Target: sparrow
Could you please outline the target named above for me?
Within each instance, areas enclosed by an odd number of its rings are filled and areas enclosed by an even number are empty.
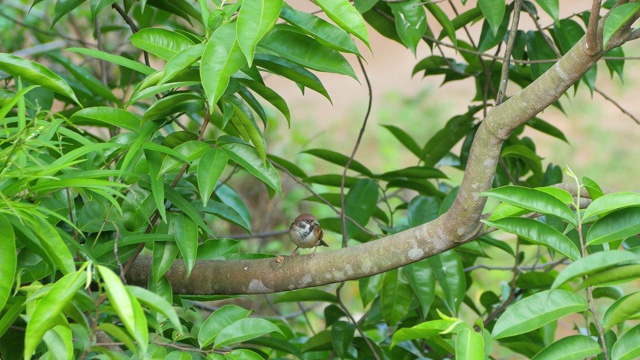
[[[301,214],[294,220],[289,229],[289,236],[292,242],[298,247],[291,253],[290,258],[296,254],[299,248],[310,248],[315,246],[315,250],[311,253],[312,258],[316,253],[318,245],[329,246],[323,239],[323,232],[318,221],[313,215],[307,214]]]

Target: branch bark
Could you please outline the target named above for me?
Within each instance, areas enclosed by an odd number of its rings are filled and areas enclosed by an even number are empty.
[[[491,110],[477,131],[459,192],[449,211],[433,221],[388,237],[351,247],[319,253],[314,256],[300,256],[280,261],[273,259],[245,260],[212,260],[198,261],[188,278],[182,261],[176,261],[166,275],[175,294],[245,294],[268,293],[311,287],[361,278],[384,272],[436,255],[474,239],[482,233],[483,227],[480,221],[486,199],[478,194],[491,188],[499,158],[502,144],[514,130],[557,100],[593,66],[606,53],[602,49],[594,52],[586,46],[585,36],[549,70],[529,86]],[[127,283],[146,286],[151,268],[151,257],[140,256],[127,275]],[[608,49],[622,44],[632,36],[628,30],[614,36],[609,43]]]

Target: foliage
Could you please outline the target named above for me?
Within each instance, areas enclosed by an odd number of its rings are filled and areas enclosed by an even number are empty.
[[[523,134],[525,126],[567,142],[566,134],[537,116],[511,133],[503,143],[491,190],[478,193],[475,202],[492,201],[476,239],[424,259],[421,248],[411,264],[359,279],[357,295],[318,289],[298,289],[280,294],[272,305],[293,313],[293,304],[312,302],[324,304],[322,331],[309,333],[301,320],[255,313],[218,294],[189,295],[167,279],[175,262],[183,263],[186,276],[202,276],[204,260],[268,259],[275,264],[283,261],[273,255],[252,252],[219,229],[232,226],[251,234],[254,221],[241,183],[255,181],[268,196],[283,197],[282,176],[289,176],[325,192],[308,199],[338,210],[338,215],[320,220],[326,232],[343,233],[345,246],[369,242],[438,220],[452,205],[460,187],[447,180],[448,169],[466,170],[473,141],[490,108],[500,108],[503,60],[484,55],[502,48],[515,35],[508,75],[511,85],[526,89],[585,35],[589,11],[561,20],[558,1],[524,1],[522,11],[536,18],[543,11],[554,21],[547,29],[511,32],[514,2],[479,0],[475,8],[461,1],[464,11],[452,17],[443,2],[315,0],[324,16],[295,9],[293,2],[248,0],[231,3],[216,1],[36,1],[28,5],[14,0],[0,6],[2,31],[16,36],[1,39],[7,53],[0,53],[0,74],[6,87],[0,91],[0,353],[3,359],[99,357],[120,358],[340,358],[443,358],[480,359],[512,352],[539,359],[593,358],[636,359],[640,353],[638,326],[632,327],[640,312],[638,292],[618,286],[640,278],[640,194],[629,192],[606,193],[588,177],[580,179],[565,167],[571,186],[560,186],[564,171],[553,163],[544,167],[533,141]],[[345,56],[361,57],[357,42],[369,48],[370,28],[414,51],[424,41],[434,52],[417,63],[412,73],[444,77],[444,83],[471,78],[478,91],[463,112],[453,117],[423,145],[398,120],[384,126],[415,164],[379,174],[351,157],[328,149],[304,149],[305,154],[340,167],[340,172],[315,174],[286,158],[269,154],[267,125],[296,121],[284,97],[264,82],[267,75],[277,76],[332,99],[315,71],[358,77]],[[603,7],[613,10],[603,26],[606,45],[634,22],[640,10],[637,1],[619,6],[608,0]],[[513,281],[475,290],[484,262],[498,255],[508,263]],[[623,77],[625,52],[616,46],[605,63],[611,74]],[[149,274],[129,274],[141,251],[153,260]],[[559,321],[573,314],[574,332],[556,342]],[[460,51],[457,58],[446,57],[435,50],[445,42]],[[483,25],[477,43],[463,35],[475,22]],[[595,91],[596,66],[581,79],[590,91]],[[133,276],[149,279],[145,288],[124,283]],[[55,45],[63,38],[63,49],[30,47],[33,43]],[[227,302],[213,310],[203,302],[223,298]],[[496,229],[517,236],[506,241],[492,234]],[[355,299],[361,303],[364,315],[354,320]],[[217,273],[210,282],[233,275]]]

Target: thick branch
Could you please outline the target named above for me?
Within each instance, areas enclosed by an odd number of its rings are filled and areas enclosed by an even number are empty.
[[[301,256],[280,261],[273,259],[221,261],[198,261],[188,279],[182,261],[176,261],[166,275],[175,294],[244,294],[269,293],[316,286],[356,279],[380,273],[412,263],[443,252],[475,238],[482,228],[480,219],[486,200],[478,194],[491,188],[503,141],[508,138],[513,130],[527,121],[557,100],[601,58],[604,52],[589,55],[585,50],[586,39],[583,38],[549,70],[530,85],[490,112],[477,131],[459,192],[450,210],[437,219],[417,227],[377,240],[351,247],[319,253],[313,257]],[[151,267],[151,258],[141,256],[127,275],[128,283],[146,286]],[[628,34],[612,40],[620,45],[628,38]]]

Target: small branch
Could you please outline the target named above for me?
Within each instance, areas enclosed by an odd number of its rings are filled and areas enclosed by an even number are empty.
[[[371,111],[373,98],[371,84],[365,67],[360,57],[356,57],[362,70],[368,89],[368,104],[366,113],[364,117],[362,126],[359,132],[357,139],[350,157],[345,165],[341,180],[340,193],[341,206],[342,210],[341,219],[342,227],[343,247],[346,247],[348,241],[347,237],[346,216],[347,216],[346,211],[345,196],[344,191],[346,176],[348,170],[354,158],[363,137]]]
[[[362,330],[358,323],[352,315],[342,300],[340,293],[343,286],[345,285],[343,281],[336,290],[336,296],[340,306],[350,320],[354,325],[360,335],[367,344],[376,360],[380,360],[380,359],[369,339]]]
[[[522,4],[522,0],[515,0],[512,22],[512,25],[509,33],[507,45],[505,49],[504,58],[505,59],[502,65],[502,69],[499,89],[496,100],[496,106],[502,103],[506,95],[506,91],[509,79],[510,61],[519,24],[520,15]]]
[[[610,97],[600,89],[598,87],[594,87],[595,92],[602,96],[604,98],[618,108],[621,112],[629,117],[637,123],[640,124],[640,120],[624,108],[614,99]]]
[[[601,0],[592,0],[592,7],[589,19],[589,23],[587,29],[586,37],[585,52],[590,55],[593,56],[597,54],[601,51],[601,44],[600,37],[598,33],[599,20],[599,16],[601,5]]]

